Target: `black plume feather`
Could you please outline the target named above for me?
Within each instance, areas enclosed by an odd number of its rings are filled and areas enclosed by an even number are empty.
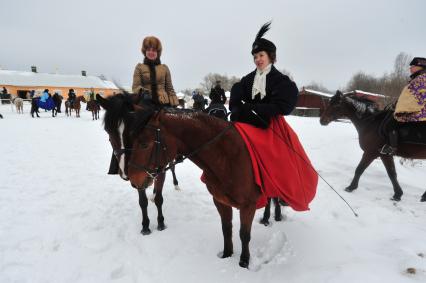
[[[256,41],[263,37],[264,34],[270,29],[271,21],[270,21],[266,23],[265,23],[261,28],[257,34],[255,40]]]

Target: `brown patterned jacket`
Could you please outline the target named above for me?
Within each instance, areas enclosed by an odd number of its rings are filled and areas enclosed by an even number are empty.
[[[171,106],[175,106],[179,104],[178,99],[174,90],[171,79],[170,71],[166,64],[160,64],[155,66],[156,74],[158,99],[161,104],[170,104]],[[151,92],[150,75],[150,70],[148,65],[140,63],[139,62],[136,66],[134,71],[132,89],[133,93],[138,93],[142,90]]]

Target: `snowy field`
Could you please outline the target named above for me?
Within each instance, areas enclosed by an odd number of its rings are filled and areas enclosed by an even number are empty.
[[[206,189],[199,179],[201,171],[187,160],[176,169],[182,191],[174,191],[169,173],[166,180],[164,191],[164,212],[167,229],[161,232],[156,230],[156,209],[153,203],[149,204],[152,234],[148,236],[141,236],[141,214],[138,203],[137,192],[117,176],[106,175],[111,155],[111,148],[100,121],[92,121],[90,112],[82,110],[82,118],[67,118],[63,113],[52,119],[50,113],[41,112],[41,118],[31,118],[27,103],[22,116],[12,111],[10,105],[0,105],[0,112],[4,117],[0,122],[0,282],[70,282],[259,282],[358,282],[426,282],[426,203],[418,202],[426,187],[426,165],[420,162],[400,164],[396,159],[399,181],[405,193],[400,203],[389,201],[394,192],[380,160],[374,161],[361,178],[359,189],[351,194],[342,191],[350,182],[361,155],[354,126],[348,123],[333,123],[326,127],[321,127],[317,118],[288,117],[289,122],[298,134],[315,167],[351,204],[360,215],[356,218],[335,193],[320,180],[317,195],[311,205],[311,211],[302,213],[284,208],[286,220],[282,222],[271,221],[269,228],[258,223],[263,210],[258,210],[252,230],[250,269],[243,269],[238,266],[240,251],[238,211],[234,210],[234,256],[227,259],[218,258],[223,241],[219,216]],[[413,273],[406,272],[408,268],[413,268]]]

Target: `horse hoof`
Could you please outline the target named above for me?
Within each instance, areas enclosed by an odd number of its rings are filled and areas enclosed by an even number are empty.
[[[282,221],[282,215],[276,215],[275,217],[275,221],[279,222]]]
[[[141,230],[141,234],[143,235],[147,235],[151,234],[151,230],[148,228],[144,228]]]
[[[349,192],[353,192],[356,188],[350,186],[344,189],[346,190],[344,191]]]
[[[260,222],[260,224],[264,224],[262,225],[267,226],[270,224],[268,220],[266,219],[261,219]]]
[[[239,265],[240,267],[244,268],[248,268],[249,264],[249,261],[247,260],[240,260]]]
[[[421,202],[426,202],[426,197],[422,197],[420,201]]]
[[[233,253],[233,251],[228,251],[226,252],[220,252],[218,255],[218,257],[223,259],[226,258],[231,257]]]
[[[390,199],[393,201],[401,201],[401,197],[394,196]]]
[[[159,231],[162,231],[166,229],[167,227],[167,226],[163,224],[159,224],[157,227],[158,232]]]

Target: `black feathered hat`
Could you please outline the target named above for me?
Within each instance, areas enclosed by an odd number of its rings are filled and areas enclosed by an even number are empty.
[[[410,62],[410,66],[417,66],[421,67],[426,68],[426,58],[418,57],[414,57],[412,61]]]
[[[276,51],[276,47],[274,43],[262,37],[265,33],[269,30],[271,22],[266,22],[261,28],[257,34],[255,40],[252,45],[252,52],[251,50],[252,55],[261,51],[264,51],[268,53],[268,54],[270,58],[273,53],[275,55]]]

